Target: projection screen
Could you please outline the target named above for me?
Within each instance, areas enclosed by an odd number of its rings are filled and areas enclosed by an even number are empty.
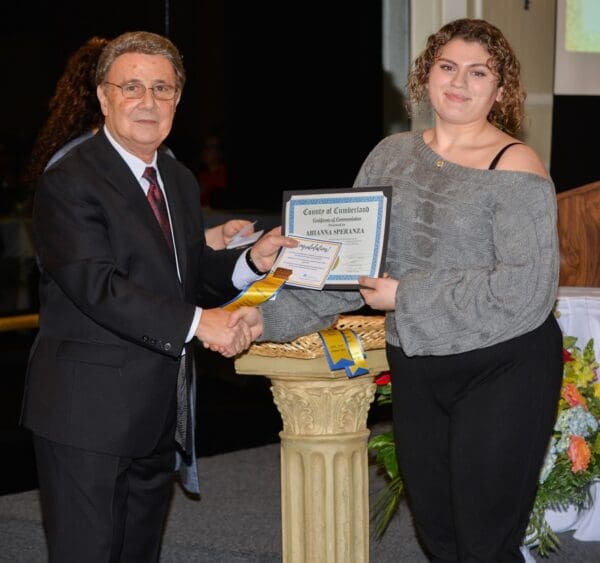
[[[558,0],[557,5],[555,76],[554,93],[558,95],[600,95],[600,0]]]

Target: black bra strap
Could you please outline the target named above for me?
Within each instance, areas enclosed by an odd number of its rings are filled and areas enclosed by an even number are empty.
[[[492,161],[489,166],[489,170],[491,170],[495,169],[500,159],[504,153],[507,149],[514,145],[522,144],[524,143],[518,142],[514,142],[508,144],[501,149],[497,154]]]

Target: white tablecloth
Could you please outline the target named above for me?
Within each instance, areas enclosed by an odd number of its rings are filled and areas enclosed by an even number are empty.
[[[590,338],[594,338],[594,346],[596,358],[600,359],[600,288],[560,287],[559,291],[557,308],[560,314],[558,322],[564,335],[578,337],[577,345],[582,349]]]
[[[558,322],[564,335],[578,337],[577,345],[581,350],[586,345],[590,338],[594,338],[594,346],[596,358],[600,358],[600,288],[562,287],[559,290],[557,309],[560,314]],[[574,507],[564,511],[546,511],[546,519],[553,530],[558,533],[570,531],[574,531],[573,537],[578,540],[585,541],[600,541],[600,482],[595,482],[591,488],[592,502],[590,508],[583,510],[578,510]],[[535,560],[526,548],[522,548],[526,563],[534,562]]]

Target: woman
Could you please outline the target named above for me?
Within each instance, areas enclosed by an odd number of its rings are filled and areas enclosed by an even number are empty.
[[[522,122],[524,97],[517,58],[500,30],[485,21],[465,19],[450,22],[429,38],[424,52],[417,58],[409,77],[410,98],[414,105],[427,98],[434,114],[435,125],[426,131],[403,133],[386,138],[369,154],[356,179],[357,186],[393,185],[392,212],[385,277],[360,279],[362,297],[369,306],[386,312],[387,354],[392,373],[394,431],[398,460],[418,533],[432,561],[523,561],[520,549],[536,490],[537,479],[554,421],[562,376],[561,333],[551,311],[556,297],[558,273],[555,190],[536,152],[513,137]],[[263,306],[264,340],[287,340],[330,324],[339,311],[355,309],[363,303],[356,293],[282,291],[276,300]],[[261,319],[254,318],[256,333],[262,329]]]
[[[59,160],[75,147],[95,135],[103,124],[104,120],[96,92],[96,66],[101,53],[110,40],[96,36],[89,39],[70,55],[63,73],[57,83],[56,90],[49,104],[50,113],[36,140],[29,166],[24,179],[29,185],[34,185],[45,169]],[[235,219],[205,230],[207,244],[216,250],[224,249],[231,240],[244,226],[248,225],[250,235],[254,230],[249,220]],[[173,153],[165,146],[161,148],[174,157]]]
[[[95,36],[89,39],[70,55],[63,73],[57,83],[54,94],[49,103],[49,115],[36,140],[26,178],[33,185],[48,165],[52,164],[77,144],[90,137],[100,128],[104,121],[96,94],[95,76],[97,61],[108,40],[104,38]]]

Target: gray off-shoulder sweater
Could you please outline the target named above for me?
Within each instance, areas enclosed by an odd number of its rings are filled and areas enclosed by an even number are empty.
[[[355,186],[393,186],[392,206],[386,268],[390,276],[399,280],[395,311],[386,313],[386,341],[401,347],[407,355],[441,355],[458,353],[489,346],[529,332],[539,326],[550,313],[556,298],[559,265],[556,220],[556,198],[553,183],[534,174],[512,171],[472,169],[444,161],[424,143],[421,131],[392,135],[381,141],[368,156],[358,174]],[[284,288],[276,299],[262,305],[265,327],[261,340],[286,341],[330,325],[339,313],[355,310],[364,304],[358,291],[328,291],[294,290]]]

